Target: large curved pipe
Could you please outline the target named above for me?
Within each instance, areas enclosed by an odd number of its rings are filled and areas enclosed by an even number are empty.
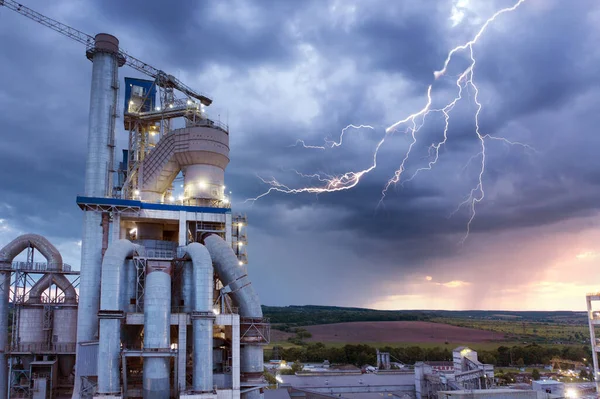
[[[122,315],[123,298],[126,283],[125,272],[125,259],[133,256],[139,246],[127,240],[118,240],[110,245],[105,254],[102,264],[102,280],[100,304],[100,330],[98,360],[98,394],[121,394],[119,373],[120,361],[120,328]]]
[[[75,304],[77,295],[75,290],[71,283],[64,275],[56,274],[54,275],[46,274],[34,284],[29,293],[29,298],[27,302],[36,304],[41,302],[41,297],[44,291],[53,283],[61,289],[65,296],[65,304]]]
[[[63,261],[61,256],[57,249],[43,236],[35,234],[25,234],[16,238],[4,247],[0,252],[0,267],[4,265],[10,268],[13,260],[16,256],[28,247],[33,247],[39,251],[46,259],[48,263],[48,269],[53,269],[62,271]]]
[[[183,249],[192,261],[193,271],[193,312],[192,316],[193,330],[193,391],[198,392],[211,392],[213,388],[213,350],[212,346],[213,332],[213,321],[214,315],[212,311],[213,301],[213,269],[211,257],[206,247],[198,243],[191,243]]]
[[[262,319],[263,315],[259,299],[244,269],[239,267],[239,261],[230,245],[220,237],[211,233],[203,235],[203,241],[210,254],[217,273],[224,286],[228,286],[231,290],[230,296],[231,296],[235,305],[239,307],[239,316],[257,319]],[[246,376],[252,379],[259,375],[262,379],[263,365],[263,347],[260,345],[248,343],[242,346],[240,352],[240,369],[242,376]],[[255,389],[242,394],[245,399],[254,399],[260,397],[260,392]]]
[[[10,269],[12,269],[12,262],[15,257],[24,250],[29,247],[35,247],[47,260],[49,269],[62,270],[63,261],[61,256],[57,249],[44,237],[36,234],[25,234],[16,238],[5,246],[0,251],[0,331],[4,333],[0,333],[0,396],[7,392],[8,387],[7,366],[5,351],[7,344],[7,334],[3,332],[8,331],[8,307],[10,284]],[[1,270],[9,270],[4,272]]]
[[[203,238],[204,245],[208,250],[218,275],[224,286],[229,286],[232,291],[231,296],[237,307],[239,307],[240,315],[246,317],[259,318],[263,317],[260,301],[247,275],[239,265],[239,261],[230,245],[219,236],[212,233],[207,233]]]

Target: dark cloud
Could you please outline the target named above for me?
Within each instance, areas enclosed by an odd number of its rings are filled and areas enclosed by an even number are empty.
[[[247,212],[257,239],[248,247],[261,297],[267,304],[313,302],[344,304],[349,291],[327,289],[325,285],[338,278],[350,291],[379,284],[368,272],[385,272],[398,282],[426,270],[441,270],[443,262],[467,259],[465,246],[457,245],[466,232],[468,206],[449,217],[477,184],[480,144],[474,132],[474,89],[464,90],[463,101],[452,110],[447,142],[434,169],[420,173],[414,180],[390,188],[382,205],[378,205],[385,182],[394,175],[412,139],[402,128],[387,138],[377,160],[379,166],[353,189],[330,194],[272,194],[252,203],[242,202],[269,189],[255,176],[274,177],[293,188],[316,183],[292,172],[336,174],[369,167],[376,143],[383,137],[385,127],[424,106],[427,85],[434,83],[434,107],[442,106],[457,95],[453,77],[466,66],[468,52],[457,53],[445,78],[433,82],[433,71],[440,69],[450,48],[473,35],[491,10],[514,3],[507,1],[485,4],[486,12],[474,7],[457,27],[450,26],[451,1],[425,2],[256,1],[235,0],[216,2],[176,2],[167,6],[159,1],[95,2],[84,5],[31,1],[31,7],[88,32],[108,32],[120,37],[122,47],[137,57],[186,80],[192,87],[216,92],[214,112],[232,114],[231,161],[227,173],[227,186],[232,189],[236,210]],[[476,208],[477,215],[470,228],[475,241],[494,236],[594,216],[598,210],[600,167],[597,108],[599,100],[597,70],[598,4],[593,0],[572,3],[530,1],[496,21],[474,47],[477,58],[475,77],[483,107],[479,120],[482,133],[501,136],[532,146],[537,151],[487,140],[487,164],[483,179],[486,197]],[[72,243],[80,239],[81,215],[74,198],[83,188],[91,66],[81,45],[0,7],[0,38],[4,44],[0,57],[0,132],[0,219],[21,231],[34,231]],[[432,159],[428,147],[443,138],[444,119],[439,113],[426,120],[405,171],[406,178]],[[342,129],[349,124],[370,124],[376,129],[348,130],[343,147],[322,151],[290,146],[299,138],[320,146],[325,138],[337,140]],[[312,286],[308,300],[301,289],[273,289],[279,280],[294,279],[300,286],[309,284],[305,270],[327,276]],[[367,304],[369,293],[353,298],[353,305]],[[120,77],[138,74],[124,67]],[[119,144],[127,143],[119,126]]]

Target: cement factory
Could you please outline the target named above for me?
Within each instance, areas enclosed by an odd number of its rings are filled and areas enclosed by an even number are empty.
[[[84,194],[75,201],[84,213],[80,272],[64,263],[58,250],[44,237],[30,233],[16,238],[0,250],[0,398],[104,397],[185,398],[260,398],[263,387],[263,346],[269,342],[270,329],[246,270],[246,217],[233,216],[224,183],[224,172],[229,160],[229,127],[206,116],[205,108],[213,101],[169,75],[121,51],[117,37],[105,33],[92,37],[10,0],[0,0],[0,12],[10,9],[85,45],[85,54],[92,64],[89,124]],[[130,142],[118,166],[115,162],[117,118],[123,121]],[[126,65],[152,78],[148,80],[125,78],[125,90],[120,90],[119,67]],[[125,94],[122,120],[118,104],[120,91]],[[24,250],[27,254],[27,261],[12,262]],[[184,191],[176,197],[177,185]],[[12,315],[9,341],[9,311]],[[38,262],[40,254],[47,262]]]
[[[327,360],[311,372],[282,375],[280,362],[273,368],[277,383],[267,384],[263,349],[270,341],[270,325],[247,273],[247,216],[233,213],[223,174],[229,162],[229,127],[209,117],[205,109],[212,104],[212,99],[120,49],[117,37],[104,33],[91,36],[11,0],[0,0],[0,13],[11,10],[84,45],[85,54],[92,64],[84,194],[74,200],[83,214],[80,268],[66,264],[56,246],[39,234],[22,234],[0,249],[0,398],[59,399],[64,398],[317,399],[465,399],[564,399],[564,386],[554,381],[536,381],[529,390],[497,389],[493,366],[480,361],[475,350],[461,346],[454,349],[450,362],[421,361],[412,366],[392,364],[389,353],[377,351],[377,365],[357,370],[333,369]],[[594,330],[600,319],[600,313],[592,312],[591,301],[600,301],[600,294],[588,295],[589,325],[593,350],[594,375],[600,374],[597,356],[600,345]],[[128,145],[118,157],[116,139],[119,120],[128,136]],[[149,78],[119,77],[119,67],[127,66]]]

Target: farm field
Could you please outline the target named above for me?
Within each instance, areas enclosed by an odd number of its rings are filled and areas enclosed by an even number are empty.
[[[448,324],[460,327],[470,328],[494,332],[506,340],[525,342],[534,342],[540,344],[589,344],[589,332],[587,324],[579,323],[565,323],[537,322],[518,320],[482,320],[462,318],[436,318],[431,320],[438,323]]]
[[[446,324],[420,321],[383,321],[379,322],[353,322],[315,325],[302,327],[313,336],[304,340],[308,342],[321,342],[326,344],[337,343],[346,343],[417,344],[432,344],[441,345],[453,343],[471,344],[498,343],[505,341],[504,334],[492,331],[486,331],[473,328],[469,328]],[[295,333],[288,333],[272,329],[272,341],[277,342],[286,341],[289,337],[294,337]]]

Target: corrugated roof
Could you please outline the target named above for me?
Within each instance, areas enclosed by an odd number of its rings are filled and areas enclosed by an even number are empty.
[[[288,389],[269,389],[264,391],[264,399],[290,399],[290,396],[287,390]]]
[[[414,386],[414,373],[396,373],[394,374],[372,374],[350,375],[319,375],[311,376],[281,375],[280,377],[284,384],[288,384],[294,387],[303,388],[317,387],[368,386],[398,386],[409,385]]]

